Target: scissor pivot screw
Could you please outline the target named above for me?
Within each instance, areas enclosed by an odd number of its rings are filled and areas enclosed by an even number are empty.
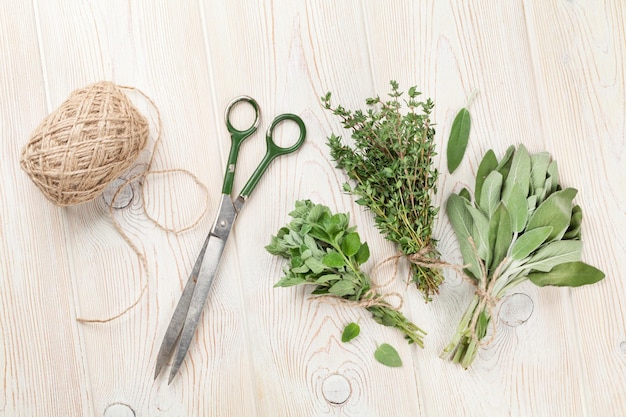
[[[225,220],[221,220],[223,221],[220,221],[219,225],[221,226],[219,227],[226,227],[227,223]]]

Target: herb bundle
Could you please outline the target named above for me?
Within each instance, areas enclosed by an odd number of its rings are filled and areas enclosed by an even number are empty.
[[[351,111],[341,106],[331,107],[331,92],[322,97],[324,107],[340,117],[345,128],[351,130],[354,148],[343,144],[340,137],[332,135],[327,139],[331,156],[354,183],[354,187],[344,184],[344,190],[358,196],[357,203],[368,208],[373,213],[376,226],[387,239],[398,244],[401,251],[411,262],[412,279],[428,300],[443,281],[441,270],[435,267],[439,254],[436,249],[436,242],[432,237],[433,224],[438,209],[432,205],[432,199],[436,191],[437,171],[432,165],[435,152],[434,139],[435,131],[429,119],[433,104],[431,100],[418,101],[419,94],[414,86],[408,90],[408,99],[402,102],[398,84],[392,80],[389,101],[383,101],[378,97],[367,99],[366,104],[370,106],[366,111],[361,110]],[[408,110],[405,114],[401,114],[404,102]]]
[[[400,312],[385,301],[384,296],[376,292],[369,277],[360,270],[360,266],[367,261],[370,255],[369,248],[366,242],[362,242],[354,226],[349,226],[349,215],[345,213],[332,214],[328,207],[306,200],[296,202],[295,210],[290,213],[292,220],[289,224],[279,230],[276,236],[272,236],[271,242],[266,248],[271,254],[281,256],[290,260],[284,269],[284,277],[274,286],[285,287],[305,284],[314,285],[315,289],[312,294],[327,297],[334,297],[365,308],[372,314],[375,321],[382,325],[395,327],[402,332],[409,343],[415,343],[422,348],[425,332],[412,323]]]
[[[557,165],[546,152],[530,155],[524,146],[520,145],[516,150],[512,145],[499,162],[492,150],[487,152],[478,168],[473,201],[468,190],[450,196],[446,205],[446,211],[459,242],[464,264],[463,275],[476,286],[476,292],[460,323],[454,336],[441,354],[466,368],[470,366],[485,338],[495,304],[515,286],[527,280],[540,287],[549,285],[574,287],[594,283],[604,278],[604,274],[594,267],[581,262],[581,233],[582,211],[579,205],[572,205],[578,190],[571,188],[562,189],[559,182]]]

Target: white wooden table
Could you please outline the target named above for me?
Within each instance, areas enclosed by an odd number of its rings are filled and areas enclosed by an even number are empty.
[[[372,1],[140,1],[2,0],[0,12],[0,416],[555,416],[626,416],[626,215],[626,4],[622,1]],[[454,175],[446,174],[444,158],[436,158],[441,171],[437,203],[473,180],[480,157],[491,147],[499,157],[509,145],[524,143],[531,152],[548,151],[558,160],[563,184],[579,188],[578,203],[584,208],[584,259],[607,273],[604,282],[575,290],[521,286],[515,295],[502,301],[495,342],[481,351],[469,371],[439,358],[472,294],[472,288],[450,272],[438,298],[429,304],[398,275],[387,288],[404,293],[404,313],[428,331],[425,350],[406,345],[398,332],[375,324],[364,311],[309,301],[304,288],[274,289],[282,264],[263,249],[298,199],[310,198],[337,211],[348,211],[373,250],[370,266],[396,253],[373,226],[372,218],[340,190],[346,177],[333,166],[325,142],[330,133],[342,134],[339,120],[321,107],[319,97],[330,90],[336,101],[356,109],[371,95],[387,93],[391,78],[406,89],[414,84],[436,103],[437,147],[443,155],[452,119],[474,88],[480,91],[472,105],[473,126],[466,160]],[[71,208],[57,208],[47,201],[19,167],[20,152],[34,128],[75,89],[102,79],[139,88],[157,103],[163,122],[163,140],[157,153],[154,169],[187,169],[209,189],[208,211],[196,227],[182,234],[165,233],[146,219],[141,205],[166,225],[189,225],[203,209],[202,190],[184,173],[151,178],[143,202],[136,187],[132,205],[113,214],[148,262],[147,274],[136,254],[114,229],[103,198]],[[263,109],[262,131],[276,113],[293,112],[305,119],[308,140],[299,153],[274,162],[239,218],[189,353],[177,378],[168,387],[166,376],[153,380],[156,354],[170,316],[216,210],[229,143],[222,116],[227,102],[241,93],[256,97]],[[234,190],[239,190],[265,150],[261,132],[243,147]],[[437,220],[436,235],[444,259],[460,261],[458,247],[443,210]],[[376,363],[371,352],[384,341],[398,348],[405,366],[393,369]],[[339,340],[344,324],[359,319],[363,334],[348,345]],[[139,298],[138,304],[116,320],[104,323],[79,323],[78,318],[106,319],[122,311]],[[154,128],[154,114],[139,104]]]

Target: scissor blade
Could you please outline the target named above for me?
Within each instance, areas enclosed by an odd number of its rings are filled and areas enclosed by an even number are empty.
[[[174,350],[176,343],[183,328],[197,280],[207,246],[210,239],[210,234],[206,239],[185,286],[182,294],[178,302],[167,329],[158,354],[155,372],[155,380],[171,356]]]
[[[208,245],[204,261],[202,264],[192,297],[190,301],[189,307],[180,338],[174,361],[170,373],[168,383],[171,383],[178,371],[188,350],[194,335],[207,297],[212,283],[217,271],[219,263],[226,241],[212,235]]]

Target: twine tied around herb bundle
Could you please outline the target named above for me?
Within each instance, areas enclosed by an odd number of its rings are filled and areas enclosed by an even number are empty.
[[[502,268],[508,260],[508,258],[503,259],[496,269],[487,286],[488,272],[482,260],[478,255],[476,246],[472,238],[468,237],[470,244],[479,262],[479,266],[481,271],[481,276],[478,280],[471,277],[465,272],[465,268],[469,267],[469,264],[464,265],[454,264],[444,261],[438,258],[433,258],[429,256],[432,252],[432,248],[428,244],[416,253],[410,254],[399,253],[388,258],[382,261],[382,264],[393,260],[395,264],[395,271],[393,275],[395,276],[397,272],[397,266],[400,259],[404,258],[410,263],[421,267],[430,268],[446,268],[454,270],[463,280],[471,284],[475,287],[474,294],[480,299],[470,322],[471,338],[480,346],[488,346],[495,340],[496,332],[496,327],[494,323],[490,339],[483,343],[478,337],[476,333],[476,328],[481,311],[486,308],[493,319],[495,310],[500,298],[493,295],[493,290],[496,282],[500,275]],[[410,281],[411,270],[408,277],[407,286]]]
[[[135,253],[148,276],[148,266],[146,257],[125,232],[115,217],[113,211],[117,199],[125,188],[135,181],[141,184],[141,199],[146,202],[145,189],[149,176],[180,172],[190,176],[205,194],[204,208],[193,223],[179,228],[165,225],[149,214],[144,203],[142,210],[147,219],[165,232],[181,233],[194,227],[200,222],[208,208],[208,189],[196,175],[185,169],[152,170],[157,148],[162,140],[162,122],[159,110],[153,100],[142,91],[134,87],[117,85],[108,81],[101,81],[76,90],[53,112],[42,121],[32,134],[21,154],[20,165],[49,201],[58,206],[69,206],[91,201],[97,197],[136,162],[147,145],[150,133],[148,120],[140,113],[122,90],[136,92],[144,98],[156,114],[157,130],[150,159],[143,171],[128,178],[115,191],[108,205],[108,213],[117,232]],[[80,323],[105,323],[119,318],[138,305],[148,286],[147,278],[136,300],[121,312],[105,319],[76,318]]]
[[[395,272],[391,279],[381,284],[377,284],[372,278],[377,270],[384,262],[384,261],[375,265],[370,274],[370,287],[362,296],[360,300],[351,300],[331,294],[325,294],[317,295],[311,299],[331,304],[332,302],[344,304],[354,307],[370,308],[373,307],[385,307],[397,311],[401,309],[404,303],[404,298],[400,293],[395,291],[379,293],[377,290],[384,288],[390,285],[395,277]],[[394,297],[398,299],[398,303],[394,305],[387,300]]]

